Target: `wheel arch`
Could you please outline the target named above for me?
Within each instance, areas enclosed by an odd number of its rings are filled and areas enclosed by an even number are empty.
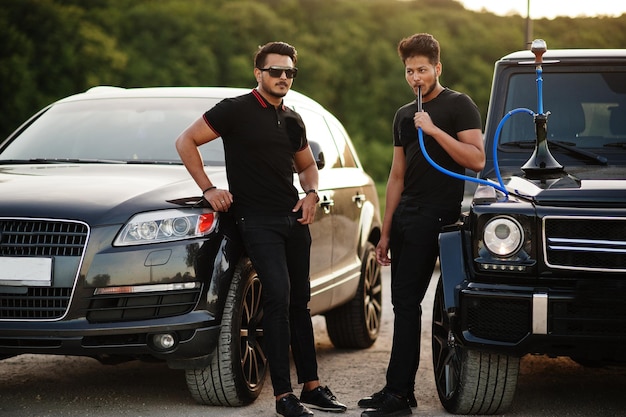
[[[381,227],[379,218],[379,214],[376,210],[376,206],[367,200],[363,205],[359,221],[359,236],[357,248],[358,251],[357,256],[361,259],[368,242],[376,246],[380,240],[381,232]]]

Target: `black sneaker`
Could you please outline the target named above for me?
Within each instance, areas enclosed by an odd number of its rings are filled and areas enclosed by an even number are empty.
[[[306,405],[312,408],[325,411],[341,413],[347,411],[347,406],[338,402],[336,398],[328,387],[319,386],[312,391],[303,391],[300,397],[300,401]]]
[[[382,400],[385,396],[386,390],[384,389],[369,396],[363,398],[358,401],[358,406],[361,408],[380,408],[382,405]],[[412,390],[407,397],[407,400],[409,407],[417,407],[417,401]]]
[[[276,413],[281,416],[288,417],[313,417],[314,414],[298,400],[298,399],[292,392],[286,396],[282,397],[280,400],[276,401]]]
[[[383,390],[379,393],[380,406],[376,408],[369,408],[362,412],[361,417],[397,417],[411,415],[412,411],[405,397],[398,397]]]

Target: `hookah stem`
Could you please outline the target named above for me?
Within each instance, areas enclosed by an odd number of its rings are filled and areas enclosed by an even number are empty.
[[[417,101],[417,112],[421,112],[423,111],[422,106],[422,101],[421,86],[418,86]]]
[[[540,62],[536,66],[536,73],[537,79],[536,77],[537,91],[537,99],[538,103],[537,114],[541,115],[544,113],[543,106],[543,88],[542,67]]]

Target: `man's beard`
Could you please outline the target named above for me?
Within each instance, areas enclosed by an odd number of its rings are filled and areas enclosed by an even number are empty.
[[[289,90],[289,85],[285,83],[269,84],[271,83],[264,82],[262,85],[264,91],[269,95],[273,97],[282,99],[286,95]],[[285,90],[278,89],[282,86]]]
[[[278,92],[274,91],[274,89],[270,89],[268,90],[268,94],[274,97],[278,98],[282,98],[286,95],[288,91],[288,87],[286,85],[287,89],[286,91],[279,90]]]
[[[432,93],[435,89],[436,87],[436,83],[433,83],[429,86],[428,87],[426,91],[423,91],[422,89],[422,97],[427,96]]]

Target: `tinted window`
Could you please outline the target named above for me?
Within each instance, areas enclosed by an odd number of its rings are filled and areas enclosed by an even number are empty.
[[[336,168],[341,166],[340,159],[330,131],[323,116],[315,112],[302,108],[297,108],[296,110],[302,117],[306,127],[307,139],[319,143],[324,154],[325,162],[325,167]]]
[[[336,146],[340,155],[342,163],[344,167],[356,167],[357,165],[351,149],[348,145],[347,138],[347,134],[343,128],[337,123],[333,120],[329,120],[328,125],[330,129],[335,140]]]
[[[26,160],[35,158],[52,159],[74,158],[79,159],[101,159],[121,161],[146,160],[150,161],[179,162],[180,160],[174,146],[175,139],[187,126],[215,104],[215,100],[204,99],[174,98],[154,99],[126,98],[124,99],[102,99],[63,103],[54,106],[37,119],[0,153],[0,159],[11,159]],[[224,157],[221,140],[215,140],[203,146],[201,150],[206,163],[223,164]]]
[[[548,139],[563,141],[582,148],[601,147],[618,139],[626,137],[626,73],[608,72],[582,73],[547,73],[543,72],[543,111],[551,113],[548,117]],[[527,108],[534,112],[538,110],[536,75],[533,73],[512,75],[507,95],[505,112],[518,108]],[[530,140],[535,140],[535,127],[532,116],[523,113],[514,115],[503,125],[500,143]]]

